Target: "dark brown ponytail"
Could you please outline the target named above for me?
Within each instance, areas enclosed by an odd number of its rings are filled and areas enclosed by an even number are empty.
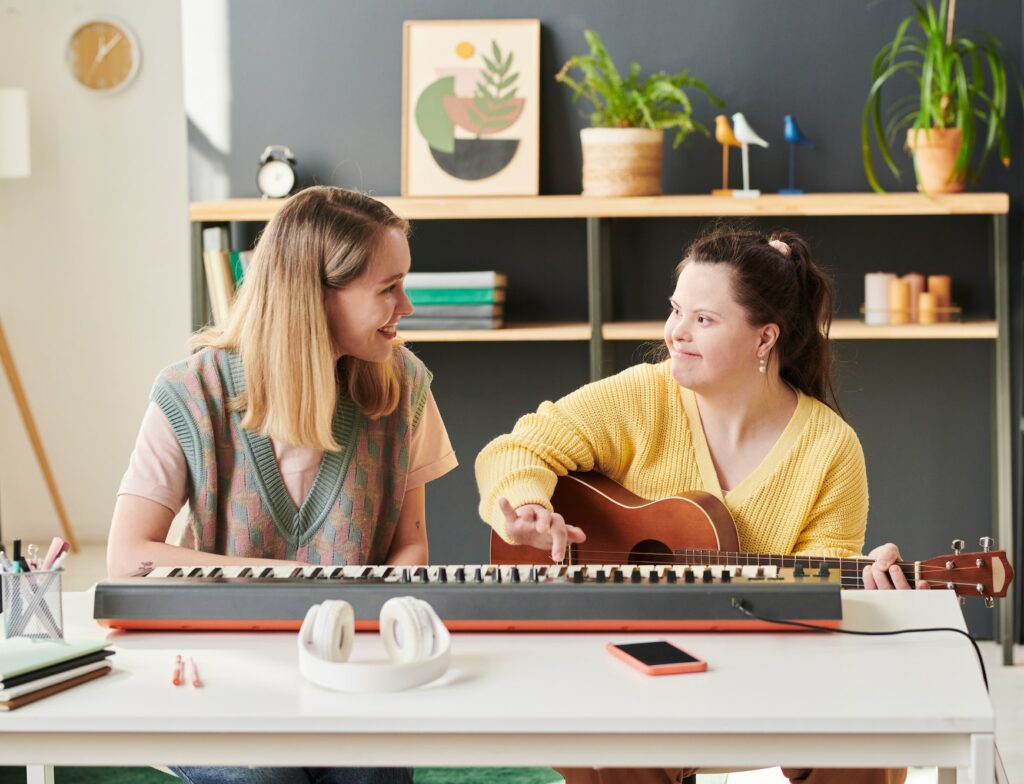
[[[745,309],[750,323],[754,325],[773,323],[779,326],[780,334],[769,360],[778,363],[780,377],[797,389],[839,411],[833,375],[834,361],[828,334],[832,319],[834,292],[831,278],[814,263],[807,242],[795,232],[781,231],[768,235],[758,230],[729,224],[718,224],[693,242],[675,271],[676,279],[688,263],[726,264],[731,268],[735,300]],[[781,249],[770,244],[776,240],[786,244]]]

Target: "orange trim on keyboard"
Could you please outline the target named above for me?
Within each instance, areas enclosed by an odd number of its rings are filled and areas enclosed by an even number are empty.
[[[450,631],[503,632],[615,632],[650,631],[683,632],[691,631],[708,632],[743,631],[808,631],[797,627],[752,620],[687,620],[653,621],[631,620],[560,621],[544,620],[461,620],[444,622]],[[116,629],[165,631],[169,630],[192,631],[298,631],[302,620],[188,620],[96,619],[101,626]],[[376,631],[379,625],[377,620],[358,620],[355,625],[358,631]],[[841,623],[839,619],[817,620],[801,620],[801,622],[837,629]]]

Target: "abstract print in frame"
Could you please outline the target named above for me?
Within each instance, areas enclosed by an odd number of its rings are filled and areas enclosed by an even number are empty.
[[[404,22],[403,69],[402,195],[413,196],[485,195],[534,195],[538,194],[540,27],[539,19],[514,20],[412,20]]]

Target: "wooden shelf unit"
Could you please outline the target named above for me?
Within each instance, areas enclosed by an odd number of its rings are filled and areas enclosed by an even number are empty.
[[[570,195],[511,197],[405,197],[372,195],[389,205],[397,214],[409,220],[582,219],[586,220],[589,323],[533,324],[512,325],[502,330],[414,330],[401,333],[408,342],[588,341],[592,379],[607,375],[611,367],[605,341],[661,339],[660,322],[615,322],[611,320],[610,218],[814,217],[989,216],[991,220],[989,252],[994,274],[994,320],[935,325],[869,326],[855,320],[836,320],[831,335],[838,340],[978,339],[994,341],[994,492],[995,530],[1002,548],[1014,553],[1012,432],[1008,226],[1009,196],[1004,193],[971,193],[935,196],[912,193],[815,193],[792,196],[768,194],[752,199],[695,195],[624,198],[598,198]],[[202,257],[202,228],[244,221],[266,222],[282,206],[283,201],[251,198],[212,202],[196,202],[189,206],[192,225],[192,325],[197,329],[207,323],[209,308]],[[1010,592],[999,607],[999,635],[1005,664],[1013,663],[1014,600]]]

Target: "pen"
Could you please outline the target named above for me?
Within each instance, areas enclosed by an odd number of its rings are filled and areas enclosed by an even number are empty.
[[[54,537],[43,560],[42,565],[42,570],[48,570],[52,569],[54,563],[61,553],[66,552],[66,542],[59,537]]]
[[[190,656],[188,660],[189,668],[189,676],[193,687],[198,688],[202,687],[203,684],[200,678],[194,659]]]
[[[183,684],[183,661],[180,654],[175,656],[172,683],[176,688]]]

